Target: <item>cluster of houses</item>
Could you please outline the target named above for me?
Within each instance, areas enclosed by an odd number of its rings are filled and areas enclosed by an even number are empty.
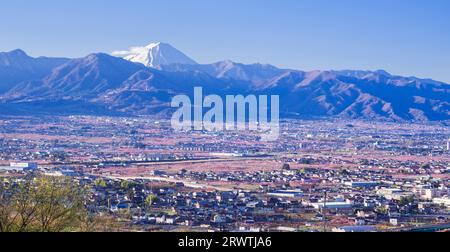
[[[414,223],[448,223],[450,219],[450,188],[449,181],[423,177],[419,179],[396,178],[379,170],[351,170],[313,169],[292,170],[289,167],[273,171],[247,173],[239,172],[195,172],[183,170],[175,174],[155,171],[153,175],[189,181],[208,182],[215,181],[238,182],[260,185],[253,189],[216,190],[205,188],[190,188],[181,183],[160,183],[144,179],[122,180],[84,174],[68,167],[48,169],[39,167],[34,163],[11,163],[9,167],[1,172],[25,173],[36,172],[49,176],[69,176],[81,183],[91,185],[92,191],[89,208],[93,213],[114,215],[121,218],[126,213],[131,224],[147,229],[173,229],[184,228],[204,230],[227,231],[250,230],[271,231],[290,230],[299,231],[304,230],[321,231],[324,225],[330,231],[371,231],[386,228],[406,227]]]
[[[445,126],[366,122],[318,121],[283,120],[280,138],[274,142],[264,142],[251,132],[174,132],[168,121],[157,121],[146,118],[120,118],[76,116],[3,120],[0,132],[23,138],[5,137],[0,140],[0,162],[10,165],[0,166],[2,176],[41,173],[47,176],[68,176],[93,188],[89,208],[93,213],[112,215],[144,229],[178,230],[182,228],[205,230],[254,231],[322,231],[352,232],[404,228],[416,225],[436,225],[450,222],[450,172],[448,139],[449,129]],[[215,171],[214,161],[206,171],[179,169],[175,172],[157,170],[145,163],[186,160],[234,159],[262,157],[281,166],[263,170],[253,167],[239,171]],[[145,171],[140,179],[113,178],[105,174],[117,167],[115,174],[125,175],[128,167],[138,162]],[[194,183],[209,185],[226,185],[220,190],[213,187],[187,186]],[[151,169],[153,178],[162,178],[159,182],[145,179]]]

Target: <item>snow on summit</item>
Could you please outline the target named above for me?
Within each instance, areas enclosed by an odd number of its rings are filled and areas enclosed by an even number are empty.
[[[196,62],[175,48],[168,44],[159,42],[155,42],[143,47],[132,47],[127,51],[116,51],[112,53],[113,56],[120,57],[130,61],[144,64],[148,67],[157,68],[162,65],[166,65],[178,63],[179,64],[197,64]]]

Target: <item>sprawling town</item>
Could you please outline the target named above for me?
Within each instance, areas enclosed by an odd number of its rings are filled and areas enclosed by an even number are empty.
[[[175,132],[167,120],[147,117],[92,117],[88,116],[40,117],[15,116],[0,118],[0,184],[14,184],[32,176],[66,177],[89,189],[86,207],[92,215],[109,217],[117,230],[161,232],[183,231],[268,232],[358,232],[441,231],[450,229],[450,128],[447,122],[416,123],[360,121],[337,119],[283,120],[280,138],[272,142],[263,141],[258,132],[246,131],[207,132],[203,131]]]

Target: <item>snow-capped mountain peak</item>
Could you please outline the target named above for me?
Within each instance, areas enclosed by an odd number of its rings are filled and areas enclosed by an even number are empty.
[[[112,53],[113,56],[120,57],[130,61],[144,64],[148,67],[157,68],[162,65],[166,65],[178,63],[179,64],[198,64],[186,55],[169,44],[159,42],[155,42],[143,47],[132,47],[126,51],[116,51]]]

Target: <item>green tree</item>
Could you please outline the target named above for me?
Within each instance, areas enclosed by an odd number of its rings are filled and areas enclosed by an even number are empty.
[[[120,184],[120,187],[123,189],[130,189],[134,187],[135,185],[136,187],[136,183],[132,181],[124,180],[122,180]]]
[[[43,177],[29,178],[13,186],[8,186],[2,182],[0,212],[0,231],[7,232],[27,232],[31,231],[44,232],[51,232],[70,231],[79,228],[80,221],[80,216],[85,214],[86,210],[84,205],[85,193],[84,189],[70,179],[63,177]]]
[[[103,187],[103,188],[107,187],[107,184],[105,180],[101,179],[97,179],[95,182],[95,185],[98,187]]]
[[[403,207],[408,205],[414,203],[414,196],[411,196],[407,197],[402,197],[399,202],[399,204],[398,202],[399,206]]]
[[[11,188],[7,183],[6,181],[1,181],[0,188],[0,232],[9,232],[13,230],[15,226],[15,221],[18,217],[18,212],[13,209],[11,202],[11,198],[8,194],[8,191],[12,190],[11,189]]]
[[[38,231],[49,232],[56,232],[63,231],[65,228],[75,224],[79,215],[84,212],[83,196],[82,198],[83,192],[72,181],[66,178],[49,178],[41,177],[36,180],[36,184],[33,191],[33,196],[38,206],[36,214],[37,224]]]
[[[155,195],[153,194],[149,194],[151,195],[148,195],[145,201],[145,205],[147,208],[151,208],[151,207],[155,201],[156,202],[158,199],[159,198]]]

